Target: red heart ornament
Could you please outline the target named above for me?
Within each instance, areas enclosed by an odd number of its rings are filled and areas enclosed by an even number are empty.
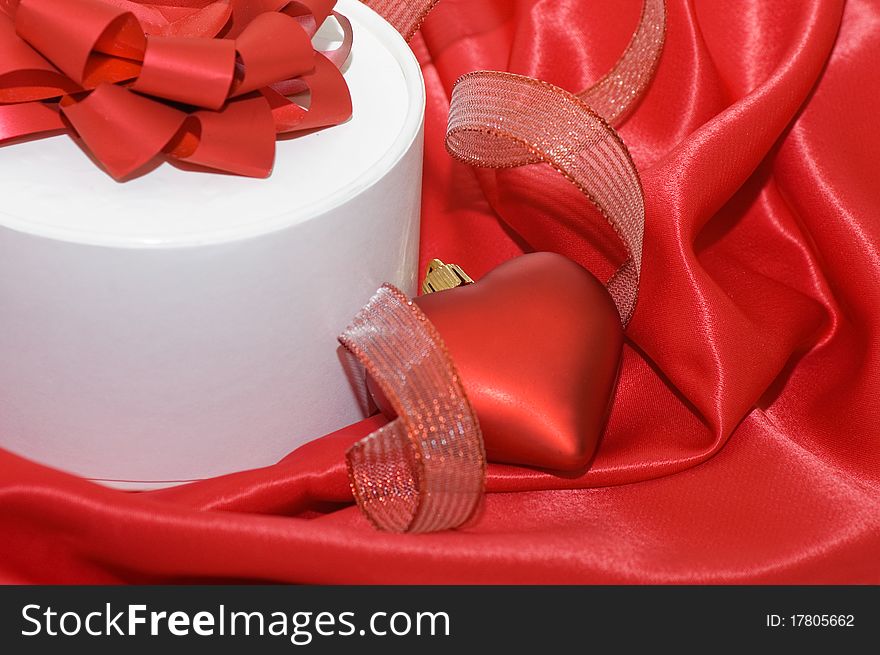
[[[558,470],[583,469],[595,453],[614,393],[624,337],[619,315],[606,289],[591,273],[567,258],[553,253],[533,253],[510,260],[490,272],[475,284],[424,295],[415,300],[440,333],[461,376],[466,392],[480,420],[488,460]],[[381,410],[392,419],[395,414],[376,385],[368,380],[369,388]]]

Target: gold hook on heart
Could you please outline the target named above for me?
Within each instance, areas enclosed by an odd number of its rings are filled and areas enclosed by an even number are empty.
[[[461,267],[455,264],[447,264],[440,260],[435,258],[429,263],[424,280],[422,284],[422,293],[428,294],[457,287],[474,283],[474,280],[468,276]]]

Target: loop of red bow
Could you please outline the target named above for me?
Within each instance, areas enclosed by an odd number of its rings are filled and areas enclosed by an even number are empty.
[[[337,0],[167,0],[160,2],[119,0],[0,0],[0,142],[69,129],[115,179],[129,178],[162,154],[172,160],[246,176],[267,177],[273,168],[276,135],[333,126],[350,118],[352,108],[348,88],[339,69],[351,50],[352,35],[350,22],[332,10]],[[311,42],[317,28],[333,13],[344,31],[343,45],[330,52],[316,52]],[[309,91],[308,109],[287,97]]]

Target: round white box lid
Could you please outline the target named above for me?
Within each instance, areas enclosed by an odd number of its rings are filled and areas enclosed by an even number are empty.
[[[408,149],[420,131],[424,97],[421,73],[401,36],[373,11],[356,0],[338,0],[337,9],[353,22],[355,46],[346,71],[354,108],[353,118],[345,124],[292,139],[278,141],[274,172],[268,180],[219,174],[184,171],[165,163],[142,177],[120,184],[92,163],[73,141],[65,135],[0,147],[0,170],[5,194],[0,209],[0,225],[48,238],[116,247],[167,247],[196,245],[245,238],[303,221],[341,205],[380,179]],[[328,37],[327,26],[317,38]]]

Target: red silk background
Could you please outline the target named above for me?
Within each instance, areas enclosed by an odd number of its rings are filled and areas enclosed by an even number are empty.
[[[641,105],[620,130],[641,172],[648,209],[640,301],[629,331],[620,384],[607,431],[592,466],[582,474],[561,476],[517,467],[489,465],[487,498],[477,518],[459,531],[415,536],[377,533],[353,504],[344,464],[345,449],[380,424],[376,417],[304,446],[275,466],[157,492],[133,494],[108,490],[0,451],[0,579],[7,582],[173,582],[204,581],[554,583],[880,583],[880,240],[877,113],[880,108],[880,6],[872,0],[777,2],[758,0],[669,0],[667,39],[655,80]],[[521,251],[558,251],[607,276],[620,253],[581,194],[546,167],[479,173],[449,158],[443,146],[450,89],[457,76],[474,69],[512,70],[579,92],[603,74],[622,52],[637,22],[641,0],[606,3],[569,0],[442,0],[414,42],[428,85],[423,255],[460,263],[474,278]]]

